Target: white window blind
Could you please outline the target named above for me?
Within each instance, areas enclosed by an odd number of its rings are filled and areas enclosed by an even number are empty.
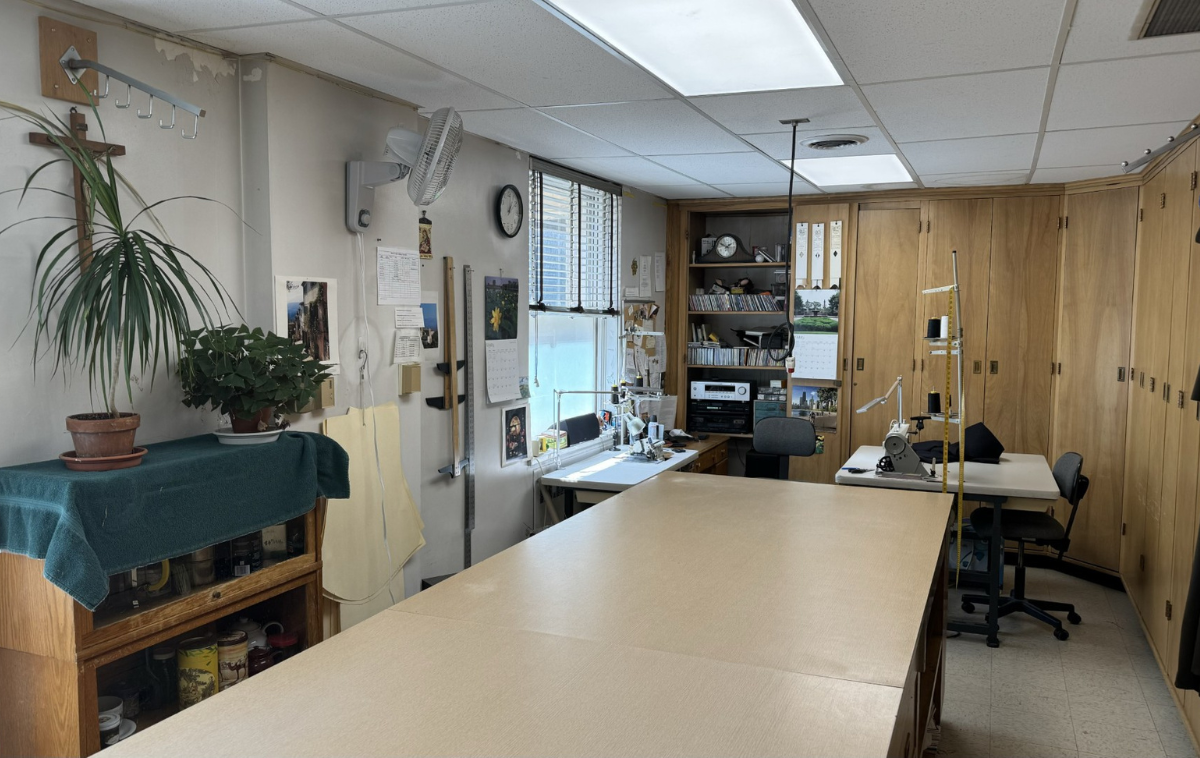
[[[620,252],[620,198],[618,194],[535,168],[530,175],[530,305],[539,309],[615,315],[619,302],[617,287]]]

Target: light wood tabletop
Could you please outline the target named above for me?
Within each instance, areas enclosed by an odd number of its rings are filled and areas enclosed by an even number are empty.
[[[474,754],[505,755],[885,755],[889,751],[943,543],[951,502],[950,496],[666,472],[499,554],[289,660],[109,749],[107,756],[285,754],[289,755]]]
[[[964,494],[1053,500],[1061,496],[1047,459],[1042,455],[1003,453],[998,464],[966,462],[964,470]],[[936,478],[927,480],[880,477],[875,474],[875,465],[885,453],[883,446],[862,446],[857,449],[835,477],[837,484],[907,490],[941,491],[941,465],[925,464],[933,470]],[[958,462],[950,461],[948,468],[949,489],[956,492],[958,479]],[[857,474],[846,471],[846,467],[866,469],[865,473]]]

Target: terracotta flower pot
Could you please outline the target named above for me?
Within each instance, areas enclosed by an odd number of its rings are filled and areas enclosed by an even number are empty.
[[[75,457],[92,458],[127,455],[133,452],[136,430],[140,424],[140,415],[135,413],[122,413],[115,417],[106,413],[89,413],[67,416],[66,425],[72,437],[75,447]]]
[[[268,407],[261,410],[252,417],[248,419],[243,419],[236,416],[231,416],[231,423],[233,432],[239,434],[259,432],[269,426],[274,414],[274,407]]]

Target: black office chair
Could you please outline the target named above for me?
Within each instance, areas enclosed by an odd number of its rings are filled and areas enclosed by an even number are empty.
[[[998,616],[1002,617],[1015,612],[1023,612],[1052,626],[1056,639],[1065,640],[1070,636],[1061,621],[1048,612],[1067,612],[1067,619],[1072,625],[1082,622],[1072,604],[1025,598],[1025,544],[1046,545],[1057,551],[1060,562],[1069,545],[1069,536],[1079,505],[1089,486],[1089,479],[1081,474],[1082,458],[1078,453],[1068,452],[1063,454],[1054,465],[1053,474],[1062,496],[1072,507],[1065,529],[1053,516],[1041,512],[1021,511],[1004,511],[1001,524],[1002,539],[1018,541],[1018,553],[1014,585],[1009,597],[1001,598],[998,608]],[[990,507],[983,507],[975,510],[970,517],[971,525],[981,539],[991,539],[994,510]],[[962,605],[964,612],[973,613],[975,603],[988,604],[988,597],[978,595],[964,595]],[[1001,555],[989,558],[1002,561]]]
[[[808,419],[793,417],[771,417],[760,420],[754,428],[753,449],[747,453],[745,476],[752,478],[788,479],[789,457],[794,456],[806,457],[815,454],[816,444],[815,426]]]

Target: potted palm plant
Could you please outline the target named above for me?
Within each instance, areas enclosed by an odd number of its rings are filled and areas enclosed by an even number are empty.
[[[228,312],[228,293],[207,268],[188,253],[173,244],[152,211],[175,197],[148,204],[113,166],[108,153],[97,155],[85,147],[65,122],[10,103],[0,102],[0,108],[31,124],[52,142],[59,155],[36,168],[20,190],[22,201],[31,190],[72,197],[57,190],[33,186],[34,179],[48,167],[61,163],[77,170],[86,218],[81,231],[71,216],[42,216],[24,219],[0,231],[0,235],[20,224],[47,219],[67,221],[71,224],[51,235],[37,254],[29,320],[34,332],[34,358],[53,356],[53,373],[67,369],[86,371],[93,400],[99,395],[104,404],[103,412],[74,414],[66,420],[76,448],[71,458],[106,458],[131,456],[140,415],[118,409],[118,390],[122,383],[131,406],[133,375],[152,375],[162,361],[169,369],[194,321],[209,325],[218,311]],[[127,460],[109,466],[92,464],[92,469],[133,465]],[[92,110],[103,138],[103,125],[94,106]],[[156,231],[138,227],[138,221],[148,222]]]
[[[319,392],[319,385],[328,378],[327,367],[309,356],[303,345],[259,328],[252,329],[243,325],[199,329],[190,333],[180,359],[180,374],[184,391],[184,404],[189,407],[208,407],[229,415],[235,434],[268,431],[275,412],[291,414],[300,412]]]

